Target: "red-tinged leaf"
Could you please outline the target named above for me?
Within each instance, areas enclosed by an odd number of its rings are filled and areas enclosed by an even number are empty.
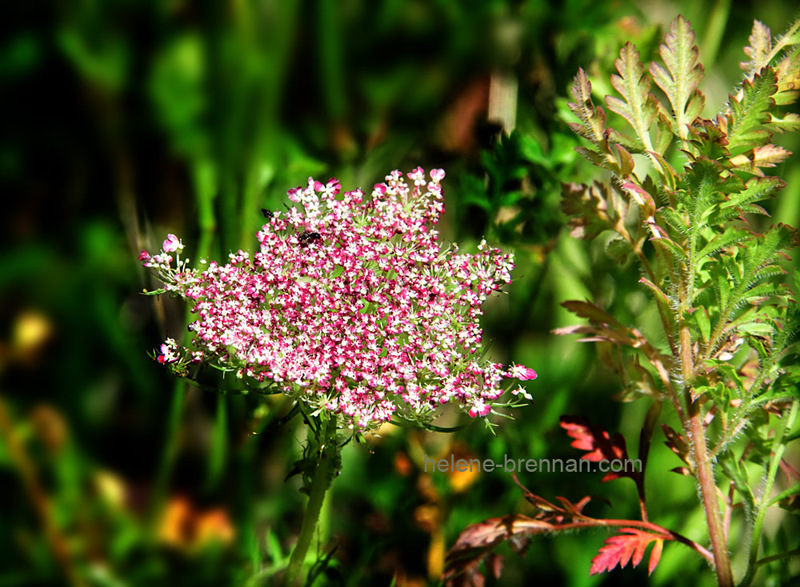
[[[553,525],[547,522],[522,515],[510,515],[500,518],[493,518],[468,526],[460,535],[448,554],[448,558],[457,557],[461,554],[477,550],[489,550],[499,543],[516,535],[527,535],[553,531]]]
[[[495,579],[499,579],[502,573],[503,567],[504,557],[498,554],[492,553],[486,557],[485,563],[490,572]]]
[[[657,540],[654,545],[651,552],[648,568],[648,574],[651,575],[655,569],[660,560],[662,552],[664,541],[662,540]]]
[[[631,561],[634,568],[641,563],[648,545],[652,542],[656,542],[650,556],[649,572],[652,573],[660,559],[664,538],[669,539],[667,535],[653,533],[633,528],[623,528],[619,534],[611,537],[605,541],[605,545],[601,547],[598,554],[593,560],[590,573],[592,575],[612,570],[618,565],[623,568]]]
[[[639,207],[640,207],[642,214],[646,220],[652,220],[655,213],[655,203],[653,197],[642,187],[634,183],[626,183],[621,186],[623,190],[627,190]]]
[[[497,578],[502,570],[502,560],[490,552],[500,543],[508,541],[513,550],[521,554],[527,545],[527,536],[554,531],[557,527],[545,521],[538,520],[522,515],[510,515],[502,518],[493,518],[468,526],[459,536],[455,544],[448,553],[446,559],[446,570],[442,579],[448,587],[479,587],[485,584],[485,577],[481,574],[479,566],[481,562],[485,561],[490,572]]]
[[[755,20],[749,40],[750,45],[744,48],[744,52],[750,59],[749,61],[740,63],[740,67],[750,74],[760,69],[766,64],[772,51],[772,34],[770,28],[758,20]]]
[[[583,334],[589,334],[594,335],[579,339],[579,342],[598,342],[602,341],[637,348],[642,347],[648,343],[635,335],[633,331],[613,329],[600,326],[584,325],[572,325],[552,330],[552,333],[558,335]]]
[[[651,151],[647,153],[658,162],[660,166],[660,170],[658,170],[664,185],[669,191],[675,191],[677,188],[677,183],[679,175],[661,154],[655,151]],[[673,136],[670,134],[666,136]]]
[[[598,183],[588,186],[584,184],[571,183],[562,185],[562,195],[561,208],[568,217],[571,230],[570,234],[576,238],[591,240],[604,231],[613,229],[620,218],[627,214],[627,207],[622,197],[612,188]]]
[[[606,118],[603,109],[595,106],[592,100],[592,93],[591,84],[585,72],[581,67],[575,77],[571,90],[575,102],[568,103],[568,107],[581,121],[583,129],[580,134],[597,145],[604,143]]]
[[[646,278],[643,277],[638,281],[643,284],[649,288],[655,293],[658,300],[665,305],[670,306],[670,301],[667,295],[656,285],[652,282]]]
[[[584,498],[585,502],[582,500],[583,505],[579,506],[570,502],[569,500],[558,495],[557,499],[564,507],[564,509],[568,514],[574,518],[579,518],[583,517],[583,516],[580,510],[588,502],[587,498]]]
[[[512,476],[516,484],[523,490],[525,499],[537,509],[535,519],[548,521],[557,524],[563,523],[566,518],[585,518],[582,512],[588,503],[592,500],[592,496],[586,496],[581,499],[577,503],[573,503],[563,497],[556,497],[563,507],[560,507],[533,493],[526,487],[520,483],[515,472]]]
[[[612,148],[617,164],[617,174],[622,177],[627,177],[632,174],[635,166],[635,163],[630,152],[621,145],[615,144]]]
[[[761,168],[766,168],[773,167],[782,162],[791,155],[791,152],[779,146],[772,144],[766,144],[752,149],[745,153],[732,157],[730,162],[736,170],[744,171],[763,178],[764,174]]]
[[[606,460],[619,460],[627,458],[627,452],[624,438],[618,433],[612,438],[609,433],[599,426],[592,425],[582,418],[571,416],[562,416],[560,426],[566,430],[568,435],[575,440],[571,443],[571,447],[589,452],[581,458],[595,462]]]
[[[675,123],[675,127],[682,139],[686,140],[689,135],[688,129],[702,110],[704,99],[696,89],[703,77],[704,70],[698,59],[698,49],[695,43],[695,34],[687,20],[680,15],[670,26],[670,30],[660,48],[660,54],[667,69],[655,63],[651,63],[650,72],[654,80],[667,96],[672,106]]]

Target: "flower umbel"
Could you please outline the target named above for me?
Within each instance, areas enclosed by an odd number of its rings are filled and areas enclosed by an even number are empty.
[[[441,170],[432,170],[429,179],[420,167],[405,177],[395,170],[367,196],[359,189],[342,194],[339,182],[333,178],[325,184],[309,178],[308,185],[289,190],[289,199],[301,206],[266,215],[267,222],[257,234],[261,249],[252,255],[241,250],[231,254],[228,264],[210,263],[204,271],[189,269],[179,256],[175,269],[170,254],[184,249],[178,237],[169,234],[159,255],[142,252],[139,259],[165,283],[164,290],[189,300],[198,319],[189,325],[195,350],[183,352],[168,340],[158,360],[180,371],[190,363],[206,363],[304,401],[312,410],[327,410],[340,415],[349,427],[367,432],[396,416],[423,424],[431,422],[436,407],[453,401],[471,416],[486,416],[502,393],[502,378],[535,379],[536,372],[518,364],[505,371],[500,364],[480,361],[482,301],[509,282],[514,257],[481,243],[476,254],[460,253],[456,246],[441,251],[434,227],[442,212]]]

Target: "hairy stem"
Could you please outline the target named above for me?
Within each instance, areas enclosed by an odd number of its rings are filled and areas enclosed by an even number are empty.
[[[706,433],[700,401],[692,401],[690,384],[693,378],[694,366],[691,347],[691,336],[688,325],[684,324],[680,332],[680,345],[682,373],[686,387],[685,395],[688,417],[687,436],[694,458],[697,477],[700,487],[700,496],[703,503],[714,560],[715,570],[720,587],[732,587],[733,579],[723,520],[720,514],[717,496],[718,490],[715,482],[713,468],[708,451]]]
[[[703,502],[714,559],[715,569],[720,587],[732,587],[733,579],[724,528],[718,505],[716,484],[714,478],[713,469],[708,453],[702,412],[698,402],[694,402],[690,407],[688,437],[693,453],[702,502]]]

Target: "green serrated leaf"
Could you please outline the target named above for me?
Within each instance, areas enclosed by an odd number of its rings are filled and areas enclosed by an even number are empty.
[[[689,23],[682,15],[670,24],[670,30],[660,48],[660,54],[667,70],[656,63],[651,63],[650,72],[654,81],[665,93],[670,102],[678,135],[684,140],[689,139],[689,127],[703,110],[705,99],[697,89],[703,77],[704,70],[698,59],[698,50],[695,44],[695,34]]]
[[[650,133],[650,127],[655,120],[658,110],[656,106],[654,97],[649,93],[650,85],[650,79],[641,63],[639,52],[633,44],[628,41],[620,51],[620,56],[614,63],[620,75],[612,75],[611,80],[612,85],[619,93],[623,99],[610,96],[606,96],[606,103],[610,109],[624,118],[634,130],[643,148],[648,151],[654,151]]]
[[[744,230],[730,227],[725,232],[714,237],[704,246],[700,250],[696,255],[698,262],[724,248],[741,242],[748,238],[752,234]]]
[[[717,295],[718,304],[722,309],[728,306],[730,300],[731,286],[727,272],[723,266],[719,265],[715,265],[710,271],[713,288]]]
[[[670,207],[663,207],[657,211],[657,217],[661,220],[675,232],[684,237],[688,236],[689,232],[689,227],[688,220],[674,208]]]
[[[720,463],[723,471],[733,482],[735,488],[743,498],[747,514],[755,510],[755,498],[750,488],[750,483],[747,474],[747,469],[739,461],[739,460],[730,453],[725,453],[724,458],[720,459]]]
[[[779,178],[770,176],[766,177],[752,178],[746,183],[743,190],[731,196],[727,202],[723,203],[720,207],[723,209],[745,205],[764,200],[783,188],[786,184]]]
[[[726,115],[728,148],[732,151],[746,146],[750,148],[767,144],[771,137],[770,133],[764,129],[764,125],[770,122],[770,110],[776,105],[773,97],[777,91],[776,76],[775,72],[769,68],[754,76],[752,80],[745,80],[740,93],[742,98],[730,96],[728,111]]]
[[[571,90],[575,102],[568,103],[569,109],[581,120],[583,131],[581,135],[598,145],[604,142],[605,136],[605,114],[602,108],[596,108],[591,98],[591,84],[585,72],[581,67],[575,77]]]
[[[789,113],[781,117],[777,116],[774,114],[770,114],[769,126],[779,132],[792,132],[800,130],[800,115],[793,113]]]

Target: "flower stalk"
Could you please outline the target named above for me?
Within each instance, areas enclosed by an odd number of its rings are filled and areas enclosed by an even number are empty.
[[[314,444],[318,446],[318,457],[311,479],[309,490],[309,499],[303,519],[299,536],[291,556],[290,561],[282,581],[283,587],[292,587],[301,583],[302,575],[302,567],[317,528],[325,497],[334,473],[335,463],[338,459],[340,449],[336,441],[335,434],[331,435],[331,429],[335,433],[335,429],[327,419],[320,430],[320,438],[314,440]]]

